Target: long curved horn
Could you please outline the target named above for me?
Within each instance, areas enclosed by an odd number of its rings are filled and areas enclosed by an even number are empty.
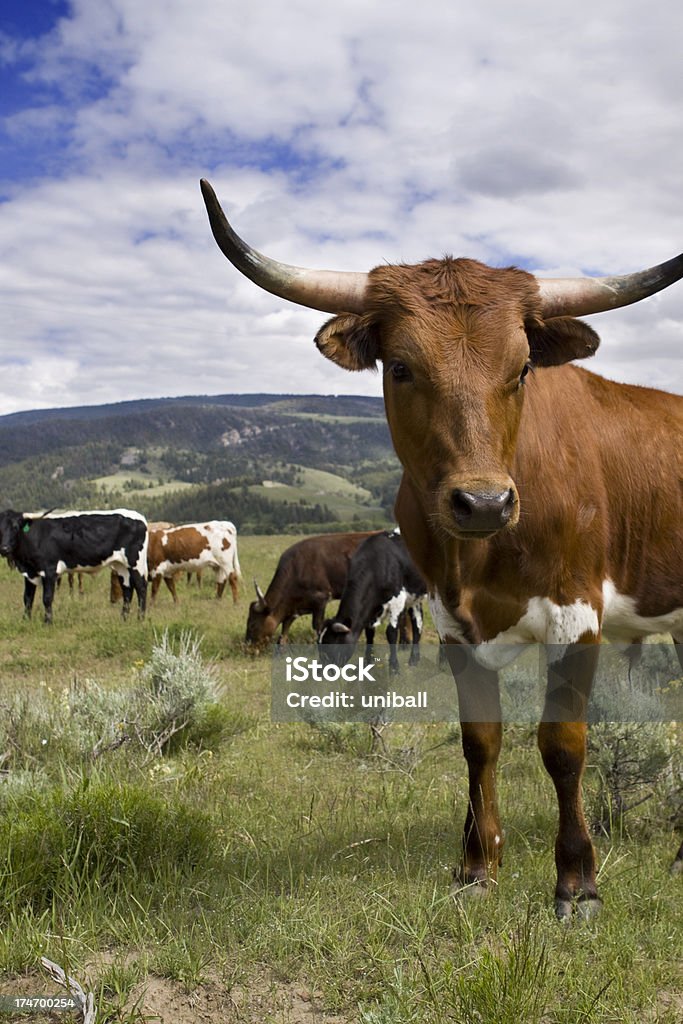
[[[245,243],[232,229],[208,180],[201,179],[200,184],[214,238],[223,253],[241,273],[265,290],[296,303],[325,312],[335,313],[348,312],[360,313],[364,311],[367,274],[363,273],[311,270],[277,262],[265,256]]]
[[[364,312],[368,274],[364,273],[305,269],[272,260],[249,246],[232,229],[209,182],[203,178],[200,183],[214,237],[220,249],[239,271],[266,291],[304,306],[331,313],[352,312]],[[621,307],[641,300],[667,287],[683,277],[683,254],[659,265],[630,275],[599,278],[537,278],[544,317],[587,315]]]
[[[683,254],[656,266],[639,272],[621,276],[596,278],[536,279],[541,293],[543,314],[547,318],[562,316],[581,316],[621,307],[641,300],[667,287],[683,277]]]
[[[257,597],[259,601],[265,604],[265,596],[254,577],[254,585]]]

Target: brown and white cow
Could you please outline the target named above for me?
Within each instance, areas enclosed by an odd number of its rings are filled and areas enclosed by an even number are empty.
[[[175,577],[180,572],[194,571],[210,568],[216,572],[216,597],[221,598],[227,581],[230,586],[235,604],[238,597],[238,582],[241,577],[237,548],[236,528],[230,521],[210,521],[150,531],[148,555],[149,576],[152,583],[151,597],[153,602],[163,578],[177,604]]]
[[[567,363],[594,354],[599,342],[594,330],[574,317],[603,311],[643,299],[683,277],[683,255],[645,271],[617,278],[543,280],[517,269],[491,269],[475,261],[445,258],[411,266],[380,266],[367,274],[312,271],[280,264],[251,249],[232,231],[209,184],[201,183],[214,236],[223,252],[240,271],[266,290],[313,308],[338,314],[316,334],[318,350],[344,368],[357,371],[383,363],[385,406],[395,448],[405,470],[395,512],[412,556],[428,583],[437,630],[450,647],[459,696],[464,754],[469,768],[469,803],[458,884],[484,890],[495,879],[503,844],[496,794],[496,770],[502,732],[496,665],[499,643],[537,642],[550,645],[549,687],[538,737],[542,758],[556,788],[559,806],[555,901],[557,916],[567,919],[575,906],[586,916],[599,906],[594,853],[582,809],[581,784],[586,754],[586,710],[602,633],[631,639],[666,631],[683,644],[683,397],[612,382]]]

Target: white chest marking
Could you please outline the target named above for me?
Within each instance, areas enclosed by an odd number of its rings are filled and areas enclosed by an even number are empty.
[[[647,617],[637,614],[635,599],[618,592],[610,579],[603,583],[603,609],[602,624],[595,608],[586,601],[579,599],[568,605],[559,605],[545,597],[534,597],[529,600],[525,611],[518,622],[477,647],[477,659],[489,668],[499,668],[513,659],[514,651],[497,649],[517,644],[540,643],[561,647],[574,643],[587,634],[597,636],[601,628],[608,639],[631,641],[659,633],[670,633],[677,642],[683,642],[683,606],[665,614]],[[429,600],[433,619],[441,639],[448,637],[454,642],[465,642],[464,630],[444,605],[439,595],[434,593]]]
[[[540,643],[562,647],[574,643],[587,634],[597,636],[600,626],[598,612],[587,602],[579,600],[567,605],[559,605],[546,598],[534,597],[529,600],[526,610],[517,623],[488,640],[476,645],[476,660],[485,667],[496,670],[513,661],[521,653],[514,648],[521,644]],[[430,608],[441,639],[449,638],[454,642],[465,642],[464,630],[445,607],[439,595],[430,596]],[[558,649],[557,656],[562,654]]]
[[[438,591],[428,593],[428,601],[430,612],[440,639],[445,642],[447,638],[454,642],[466,642],[464,633],[462,627],[455,619],[443,602]]]

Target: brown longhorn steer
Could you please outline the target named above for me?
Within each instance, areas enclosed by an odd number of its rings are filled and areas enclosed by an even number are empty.
[[[495,643],[535,642],[562,646],[554,663],[549,653],[549,689],[537,740],[559,802],[555,904],[559,918],[569,917],[575,904],[586,917],[599,906],[594,853],[582,809],[581,785],[586,753],[586,709],[602,632],[630,639],[667,631],[683,644],[683,398],[650,389],[616,384],[567,363],[594,354],[599,342],[592,328],[573,318],[636,302],[683,277],[683,255],[644,272],[615,278],[542,280],[516,269],[491,269],[471,260],[431,260],[416,266],[381,266],[366,274],[311,271],[274,262],[246,245],[231,229],[209,184],[201,183],[216,242],[237,268],[267,291],[317,309],[340,314],[323,326],[315,339],[320,352],[344,368],[360,371],[383,361],[385,405],[394,444],[405,471],[397,500],[396,516],[413,559],[427,581],[438,632],[448,644],[475,645],[449,648],[459,697],[464,752],[469,771],[469,802],[458,885],[486,888],[495,877],[503,846],[494,779],[502,732]]]

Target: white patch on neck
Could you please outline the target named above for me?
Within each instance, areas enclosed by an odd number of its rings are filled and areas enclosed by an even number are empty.
[[[461,642],[467,642],[462,627],[446,607],[437,590],[428,594],[428,602],[431,615],[440,639],[445,642],[449,640],[454,643]]]
[[[661,633],[670,633],[676,642],[683,642],[683,607],[674,608],[671,612],[657,616],[643,616],[637,613],[635,599],[619,593],[610,579],[603,583],[603,616],[601,625],[597,610],[587,602],[580,599],[568,605],[559,605],[545,597],[534,597],[529,600],[525,611],[518,622],[489,640],[477,645],[477,661],[492,669],[500,669],[515,658],[514,645],[536,643],[555,645],[558,649],[552,660],[562,655],[564,646],[578,642],[581,637],[587,635],[598,636],[601,626],[607,639],[628,642]],[[431,613],[441,640],[448,638],[453,642],[467,642],[462,628],[445,606],[437,592],[429,598]]]
[[[514,647],[521,644],[540,643],[562,647],[576,642],[586,634],[598,635],[600,627],[598,613],[589,603],[579,600],[567,605],[559,605],[546,598],[534,597],[529,600],[526,610],[517,623],[488,640],[477,645],[477,661],[484,666],[496,670],[513,661],[520,653]],[[462,628],[444,605],[439,595],[435,594],[429,597],[430,609],[441,640],[449,639],[453,642],[467,642]],[[556,658],[561,656],[562,650],[557,650]]]

